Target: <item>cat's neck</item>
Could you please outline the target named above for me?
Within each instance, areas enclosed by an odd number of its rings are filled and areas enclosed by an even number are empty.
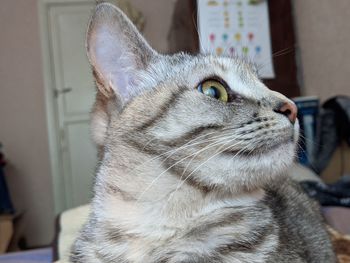
[[[160,161],[155,161],[150,157],[145,158],[141,161],[135,162],[130,162],[132,155],[135,159],[137,153],[131,150],[123,154],[124,158],[111,162],[104,160],[104,165],[100,168],[97,180],[96,193],[99,193],[99,197],[94,200],[100,200],[96,205],[98,210],[107,212],[100,212],[100,216],[104,215],[106,221],[113,222],[117,225],[124,225],[128,228],[139,233],[147,231],[147,235],[151,235],[150,228],[162,226],[167,233],[171,235],[173,229],[178,229],[191,224],[192,220],[218,212],[226,207],[241,207],[252,206],[260,201],[264,198],[265,192],[261,189],[256,189],[249,191],[244,191],[235,193],[229,192],[225,193],[215,190],[205,192],[183,181],[183,179],[175,176],[169,171],[167,171],[160,165]],[[108,154],[104,157],[108,159]],[[101,196],[103,200],[101,203]]]

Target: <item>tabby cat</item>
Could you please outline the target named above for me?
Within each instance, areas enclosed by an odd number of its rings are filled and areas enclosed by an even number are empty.
[[[70,261],[82,263],[97,262],[154,263],[247,262],[251,263],[266,262],[324,262],[331,263],[336,261],[329,238],[316,205],[305,196],[286,176],[286,172],[292,163],[298,137],[298,124],[295,105],[283,95],[270,90],[259,80],[254,66],[237,58],[202,55],[193,56],[188,54],[162,55],[152,49],[125,15],[111,4],[103,3],[97,6],[90,22],[87,37],[87,49],[98,89],[96,102],[92,114],[92,131],[94,140],[100,148],[100,161],[97,171],[91,214],[73,247]]]

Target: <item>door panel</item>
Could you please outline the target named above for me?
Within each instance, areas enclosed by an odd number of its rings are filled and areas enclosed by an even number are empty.
[[[62,68],[64,87],[61,88],[71,89],[71,91],[63,94],[64,104],[64,110],[66,115],[86,113],[90,108],[93,100],[94,90],[92,75],[90,72],[90,68],[85,51],[85,35],[91,7],[80,6],[78,7],[69,7],[68,11],[64,8],[58,15],[58,21],[60,46],[60,50],[62,61]]]
[[[96,162],[97,164],[97,156],[95,147],[91,141],[89,131],[89,115],[94,99],[95,93],[95,89],[89,64],[86,56],[85,47],[85,38],[87,26],[92,9],[94,5],[94,1],[85,1],[80,0],[75,2],[74,1],[50,5],[48,10],[48,14],[50,37],[50,51],[53,80],[52,87],[54,90],[55,115],[59,149],[57,149],[62,173],[64,189],[64,195],[65,209],[87,203],[91,199],[93,178]]]

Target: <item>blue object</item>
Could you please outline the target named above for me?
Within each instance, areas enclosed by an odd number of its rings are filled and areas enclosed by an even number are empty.
[[[300,126],[300,132],[301,136],[299,142],[300,148],[298,152],[298,158],[300,163],[306,166],[310,167],[313,162],[315,150],[317,121],[319,110],[319,98],[311,96],[309,97],[299,97],[293,99],[298,109],[298,118]]]
[[[256,46],[255,49],[256,53],[259,54],[261,53],[261,47],[260,46]]]
[[[0,214],[10,214],[14,213],[13,205],[12,204],[8,190],[6,182],[5,177],[4,169],[5,163],[3,156],[3,155],[0,151]],[[1,148],[1,143],[0,146]]]
[[[10,253],[0,255],[0,263],[51,263],[53,260],[53,256],[52,249],[50,248],[46,248],[44,249],[38,249],[20,252]]]

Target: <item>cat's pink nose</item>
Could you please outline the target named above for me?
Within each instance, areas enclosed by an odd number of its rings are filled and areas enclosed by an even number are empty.
[[[290,121],[293,125],[295,123],[297,116],[297,108],[295,104],[291,102],[286,102],[281,105],[283,106],[281,106],[275,110],[277,112],[286,116]]]

